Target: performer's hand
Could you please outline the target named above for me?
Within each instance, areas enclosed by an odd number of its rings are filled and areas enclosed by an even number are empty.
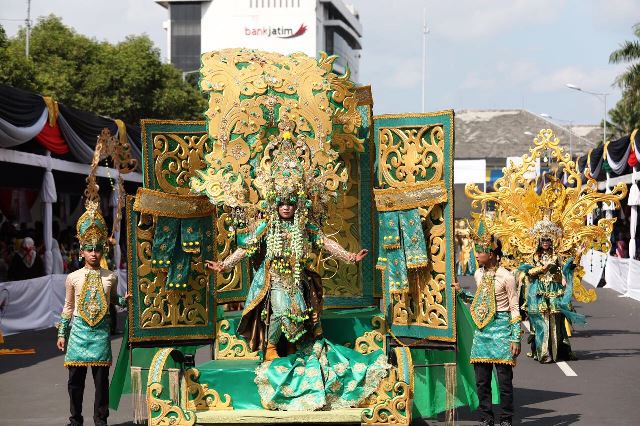
[[[361,249],[355,256],[355,261],[356,263],[361,261],[365,258],[368,253],[368,250],[366,249]]]
[[[518,357],[521,351],[521,346],[519,342],[511,342],[510,350],[511,350],[512,355],[514,358]]]
[[[205,263],[207,268],[212,270],[216,272],[220,272],[224,270],[223,264],[222,262],[210,260],[206,260]]]
[[[65,346],[65,338],[63,337],[58,337],[57,342],[57,348],[62,351],[64,352]]]
[[[127,291],[123,297],[125,300],[126,301],[127,301],[133,296],[128,292]]]

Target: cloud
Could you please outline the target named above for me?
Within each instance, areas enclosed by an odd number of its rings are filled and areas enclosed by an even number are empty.
[[[507,2],[500,0],[460,0],[453,2],[441,2],[433,3],[433,16],[431,20],[434,31],[448,39],[456,41],[467,41],[482,38],[489,38],[507,34],[516,28],[549,23],[557,17],[566,2],[562,0],[539,0],[535,1],[523,0],[512,0]]]
[[[601,67],[567,66],[554,71],[548,74],[540,71],[537,77],[531,80],[529,87],[533,92],[552,92],[559,89],[564,89],[567,83],[571,83],[588,90],[599,92],[610,92],[614,90],[612,86],[616,77],[624,70],[624,65]]]
[[[546,24],[556,19],[564,7],[566,0],[509,0],[458,0],[449,2],[432,0],[428,1],[409,0],[396,3],[399,7],[390,7],[390,2],[379,0],[355,0],[356,5],[361,15],[368,21],[375,20],[376,24],[375,31],[380,34],[415,32],[419,37],[422,32],[423,11],[426,7],[427,23],[434,36],[441,37],[447,41],[466,42],[481,39],[488,39],[510,33],[513,29]],[[372,29],[365,27],[365,39],[372,35]]]
[[[592,2],[593,12],[593,22],[595,26],[608,30],[612,28],[623,27],[624,30],[628,32],[631,38],[631,26],[638,22],[638,16],[640,16],[640,3],[636,0],[598,0]]]

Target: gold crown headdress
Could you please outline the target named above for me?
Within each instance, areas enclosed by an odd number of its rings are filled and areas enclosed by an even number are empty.
[[[490,221],[486,213],[482,213],[474,216],[475,220],[474,226],[471,229],[470,236],[476,247],[477,251],[490,252],[497,248],[496,238],[492,234],[490,230]]]
[[[104,246],[107,241],[108,235],[107,225],[104,218],[100,212],[98,203],[94,201],[86,201],[86,211],[81,215],[76,224],[77,236],[81,246]]]
[[[318,61],[303,54],[284,55],[245,49],[227,49],[221,51],[204,54],[200,86],[209,96],[209,108],[206,113],[209,137],[213,143],[212,151],[205,156],[204,169],[197,171],[190,181],[191,191],[207,195],[212,203],[233,208],[235,225],[240,227],[260,217],[275,204],[279,196],[281,202],[295,200],[299,206],[307,206],[314,221],[321,222],[326,215],[327,202],[348,179],[348,172],[340,160],[340,154],[349,150],[362,151],[364,140],[355,136],[362,122],[357,107],[355,86],[349,79],[349,73],[339,77],[331,71],[334,58],[322,53]]]
[[[549,208],[542,208],[544,216],[543,218],[534,224],[533,228],[528,231],[535,239],[538,244],[543,240],[550,240],[555,248],[563,235],[562,229],[553,221],[550,219],[552,213]]]

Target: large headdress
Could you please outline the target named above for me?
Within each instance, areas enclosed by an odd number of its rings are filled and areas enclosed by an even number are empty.
[[[472,206],[485,210],[491,203],[495,208],[491,229],[494,235],[501,241],[504,254],[518,263],[529,262],[537,249],[541,238],[550,238],[554,244],[554,252],[562,257],[576,257],[580,247],[594,247],[607,251],[609,244],[609,238],[615,219],[600,219],[597,224],[587,224],[586,217],[600,202],[612,202],[618,206],[627,193],[625,184],[619,184],[609,193],[598,193],[596,180],[590,179],[583,183],[574,161],[559,146],[559,140],[550,129],[542,129],[534,140],[529,154],[523,155],[521,164],[515,165],[512,161],[503,171],[503,177],[495,181],[493,192],[483,192],[475,184],[467,184],[465,194],[472,199]],[[550,171],[539,178],[529,178],[530,171],[535,170],[536,162],[541,160],[543,168]],[[565,184],[559,179],[557,175],[564,175]],[[579,282],[574,288],[574,292],[580,288]]]
[[[363,141],[355,135],[362,121],[358,111],[354,84],[349,81],[349,74],[340,77],[331,71],[334,58],[322,53],[318,61],[300,53],[285,56],[280,54],[243,49],[227,49],[202,55],[201,89],[209,94],[209,108],[206,113],[209,137],[213,143],[211,152],[205,156],[205,168],[196,172],[190,183],[193,192],[207,195],[212,203],[232,207],[235,224],[241,226],[270,211],[279,203],[293,203],[308,210],[314,221],[321,222],[327,215],[327,202],[348,179],[347,169],[340,160],[340,153],[350,150],[363,151]]]
[[[95,247],[104,248],[108,238],[108,229],[104,218],[100,212],[98,203],[93,201],[88,201],[86,204],[86,210],[80,217],[77,222],[76,228],[77,232],[77,237],[82,248],[91,247]]]

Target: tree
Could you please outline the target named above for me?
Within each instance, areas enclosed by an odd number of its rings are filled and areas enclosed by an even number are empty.
[[[26,89],[32,91],[37,90],[38,86],[35,81],[35,69],[32,62],[27,60],[24,49],[20,52],[16,52],[14,47],[10,45],[10,41],[7,37],[4,29],[0,24],[0,84],[5,84]]]
[[[629,65],[623,73],[616,78],[616,84],[620,86],[623,90],[622,97],[617,103],[613,109],[609,110],[608,114],[614,135],[620,137],[633,131],[633,129],[640,128],[640,23],[633,25],[633,32],[637,39],[623,42],[618,49],[611,53],[608,61],[615,64],[622,63],[629,63]]]
[[[621,47],[610,54],[609,62],[614,64],[625,63],[630,63],[630,64],[626,71],[616,78],[616,82],[622,89],[631,89],[640,90],[640,22],[632,27],[637,40],[627,41],[623,42],[620,46]]]
[[[182,80],[181,72],[170,64],[163,64],[160,59],[160,53],[147,36],[129,36],[123,41],[114,45],[107,42],[100,42],[77,33],[71,28],[64,25],[60,18],[51,15],[40,19],[32,29],[30,44],[30,57],[26,59],[24,51],[26,34],[23,27],[14,38],[6,40],[5,46],[0,45],[0,59],[0,81],[18,87],[50,96],[66,105],[134,123],[143,118],[201,119],[207,103],[194,87]],[[14,67],[20,71],[7,72]]]
[[[640,99],[634,91],[625,91],[622,98],[617,103],[608,113],[609,117],[608,124],[612,130],[613,137],[610,139],[618,138],[631,133],[635,129],[640,127]]]

